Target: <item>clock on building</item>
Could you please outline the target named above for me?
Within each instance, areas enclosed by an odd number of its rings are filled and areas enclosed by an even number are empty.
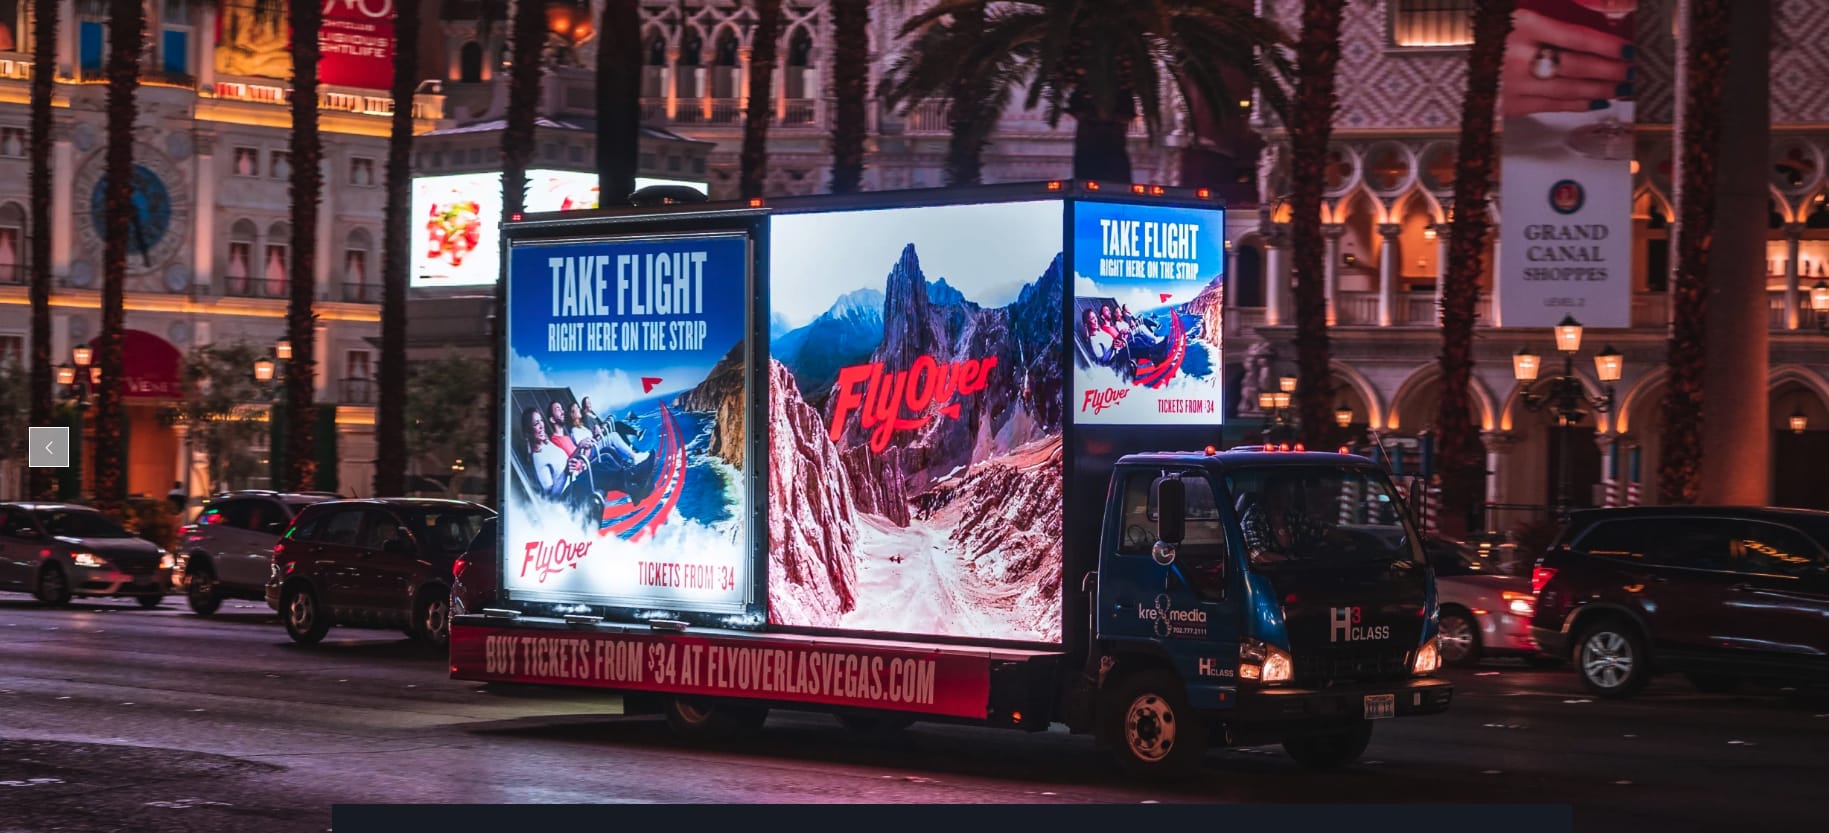
[[[170,230],[172,219],[172,202],[170,193],[162,179],[146,166],[136,165],[133,170],[133,178],[129,219],[128,249],[130,260],[139,261],[136,265],[151,269],[155,251]],[[105,201],[108,182],[105,175],[96,181],[91,196],[91,219],[98,237],[106,238],[106,220]]]

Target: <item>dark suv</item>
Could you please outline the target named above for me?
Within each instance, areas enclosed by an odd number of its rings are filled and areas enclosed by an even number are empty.
[[[226,493],[206,501],[196,521],[181,528],[174,585],[186,593],[190,608],[201,616],[215,613],[224,599],[262,600],[271,574],[272,550],[296,514],[312,504],[339,497],[331,492],[284,493],[269,491],[239,491]]]
[[[1729,690],[1748,678],[1816,683],[1829,680],[1829,563],[1824,560],[1829,541],[1829,513],[1765,508],[1639,507],[1578,512],[1532,572],[1537,599],[1531,635],[1546,652],[1571,658],[1586,688],[1604,697],[1627,697],[1642,688],[1655,673],[1680,672],[1705,692]]]
[[[280,613],[291,639],[308,645],[320,641],[332,625],[399,628],[414,637],[442,647],[448,641],[451,585],[454,564],[493,513],[483,506],[463,501],[400,498],[324,501],[303,509],[274,549],[266,593],[267,604]]]

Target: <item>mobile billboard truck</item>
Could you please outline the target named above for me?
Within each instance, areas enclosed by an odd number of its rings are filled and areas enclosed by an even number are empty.
[[[1311,767],[1344,766],[1363,753],[1376,720],[1445,711],[1452,687],[1436,678],[1434,581],[1386,474],[1363,458],[1334,454],[1215,450],[1222,415],[1223,209],[1192,194],[1156,189],[1114,200],[1081,183],[1056,183],[540,216],[507,223],[506,423],[494,597],[453,617],[450,666],[456,679],[590,687],[619,693],[627,711],[662,710],[676,729],[710,736],[760,724],[769,707],[833,711],[848,728],[876,732],[928,720],[1092,733],[1140,773],[1180,773],[1212,745],[1278,743]]]

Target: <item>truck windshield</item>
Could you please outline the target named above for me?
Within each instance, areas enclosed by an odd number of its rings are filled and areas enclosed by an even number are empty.
[[[1412,535],[1387,479],[1375,470],[1336,466],[1277,466],[1230,471],[1226,479],[1250,562],[1255,566],[1296,566],[1421,560]]]

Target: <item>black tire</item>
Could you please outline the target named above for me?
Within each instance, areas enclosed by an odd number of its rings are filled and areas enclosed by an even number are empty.
[[[1479,664],[1484,654],[1478,622],[1469,612],[1457,607],[1442,610],[1438,626],[1438,648],[1443,664],[1455,667],[1469,667]]]
[[[691,740],[704,741],[724,740],[760,728],[766,720],[768,711],[766,707],[725,700],[684,696],[676,696],[668,699],[665,708],[666,720],[674,732]]]
[[[149,610],[154,609],[160,606],[164,599],[164,595],[156,595],[152,596],[141,596],[135,597],[135,600],[142,609]]]
[[[53,563],[45,565],[41,570],[35,585],[34,596],[45,606],[60,607],[68,604],[72,597],[72,592],[66,575],[60,565]]]
[[[321,642],[331,626],[331,622],[317,594],[309,585],[299,584],[285,588],[282,592],[280,614],[290,638],[296,643],[310,645]]]
[[[1688,678],[1692,685],[1700,692],[1712,694],[1721,694],[1730,693],[1739,689],[1744,681],[1738,677],[1722,674],[1688,674]]]
[[[848,733],[863,739],[878,741],[891,739],[899,736],[917,721],[911,716],[887,713],[873,713],[847,712],[836,714],[837,720]]]
[[[422,591],[414,604],[412,625],[409,634],[435,648],[444,649],[449,645],[451,602],[448,589],[434,587]]]
[[[217,580],[211,567],[192,561],[186,584],[186,594],[188,605],[193,612],[201,616],[209,616],[218,611],[223,601]]]
[[[1285,741],[1283,745],[1288,755],[1303,767],[1314,770],[1335,770],[1345,768],[1358,760],[1368,747],[1373,731],[1373,722],[1359,718],[1346,730],[1324,734],[1293,738]]]
[[[1149,779],[1168,780],[1184,778],[1193,773],[1206,750],[1207,742],[1206,728],[1187,700],[1184,683],[1173,673],[1156,668],[1132,674],[1118,682],[1106,700],[1106,733],[1120,766],[1131,774]]]
[[[1651,658],[1638,628],[1629,621],[1617,616],[1609,616],[1594,622],[1583,629],[1572,650],[1572,658],[1577,673],[1586,689],[1597,696],[1612,698],[1627,698],[1643,689],[1651,677]]]

